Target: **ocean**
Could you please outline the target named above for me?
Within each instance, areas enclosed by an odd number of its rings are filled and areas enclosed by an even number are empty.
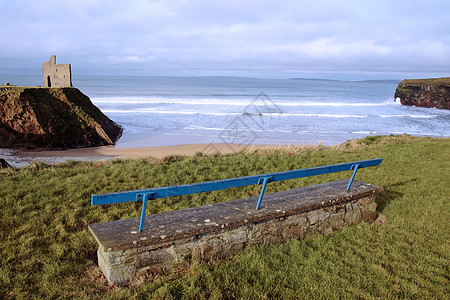
[[[115,147],[143,147],[199,143],[213,143],[281,145],[316,144],[334,145],[350,140],[372,135],[407,134],[419,136],[442,137],[450,137],[450,111],[431,108],[410,107],[401,105],[394,101],[394,93],[399,80],[355,81],[346,81],[303,79],[273,79],[230,77],[133,77],[111,76],[74,76],[73,84],[89,97],[107,116],[123,127],[123,134]],[[8,79],[3,75],[1,79],[17,85],[38,85],[43,80],[38,76],[20,77]]]

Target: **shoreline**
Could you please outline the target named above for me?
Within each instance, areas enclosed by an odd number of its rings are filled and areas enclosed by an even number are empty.
[[[106,146],[82,148],[62,150],[45,150],[41,149],[33,150],[28,150],[13,148],[0,148],[0,157],[3,158],[14,167],[23,167],[28,165],[35,161],[39,161],[50,164],[62,163],[70,160],[83,161],[92,161],[122,159],[134,159],[148,157],[162,158],[171,155],[193,155],[200,152],[206,155],[216,153],[227,154],[237,152],[244,150],[268,149],[285,148],[292,145],[253,145],[235,144],[213,143],[207,144],[188,144],[148,147],[124,147]]]
[[[57,164],[69,161],[111,161],[115,159],[134,159],[152,157],[158,159],[173,155],[182,155],[191,156],[200,153],[207,155],[218,153],[223,154],[228,154],[243,151],[252,152],[258,150],[297,149],[302,149],[318,147],[334,147],[349,142],[359,140],[358,138],[334,145],[326,145],[322,142],[318,142],[314,144],[288,144],[268,145],[254,144],[202,143],[173,145],[146,147],[128,147],[106,146],[80,148],[63,150],[54,150],[38,149],[28,150],[21,148],[0,148],[0,158],[2,158],[13,167],[19,168],[27,166],[35,162],[42,162],[48,164]],[[384,135],[384,137],[394,136],[411,136],[406,134],[400,135]],[[449,139],[450,137],[439,137],[442,139]],[[427,137],[430,138],[438,138],[436,137]]]
[[[199,152],[206,154],[212,154],[218,152],[222,154],[227,154],[247,149],[251,150],[258,149],[287,147],[287,145],[251,145],[235,144],[215,143],[205,144],[200,143],[196,144],[187,144],[149,147],[123,147],[105,146],[86,148],[82,148],[62,150],[23,150],[17,149],[13,151],[20,156],[29,157],[76,157],[99,156],[108,156],[125,159],[132,159],[144,157],[152,157],[161,158],[170,155],[193,155]]]

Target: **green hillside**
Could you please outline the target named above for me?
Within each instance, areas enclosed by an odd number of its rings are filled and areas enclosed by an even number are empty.
[[[402,136],[371,137],[334,147],[292,147],[287,149],[218,155],[172,156],[161,159],[116,160],[112,162],[72,163],[51,166],[36,163],[27,168],[0,170],[0,256],[0,298],[28,299],[32,298],[181,299],[368,299],[447,299],[449,294],[450,254],[450,189],[448,183],[450,176],[450,162],[449,158],[450,138],[425,138]],[[90,206],[90,195],[116,191],[181,184],[325,165],[380,157],[384,160],[380,166],[359,170],[356,179],[382,186],[385,190],[377,196],[379,219],[374,223],[364,223],[325,235],[313,235],[303,240],[294,240],[285,244],[248,247],[240,254],[208,264],[195,265],[172,273],[153,274],[129,287],[120,287],[108,285],[96,266],[96,243],[88,230],[88,224],[139,216],[141,205],[137,203]],[[151,201],[147,207],[148,218],[154,213],[257,195],[259,186],[241,188]],[[344,172],[270,184],[266,193],[348,177]]]

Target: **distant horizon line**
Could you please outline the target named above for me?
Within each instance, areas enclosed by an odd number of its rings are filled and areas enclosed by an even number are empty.
[[[396,78],[391,78],[367,79],[339,79],[323,77],[281,77],[260,76],[262,77],[247,75],[249,76],[239,75],[144,75],[138,74],[134,75],[130,74],[120,74],[122,75],[114,74],[79,74],[74,76],[72,72],[72,78],[76,80],[77,77],[140,77],[171,78],[231,78],[254,79],[261,79],[284,80],[306,80],[329,81],[351,81],[355,82],[374,81],[400,81],[404,79]],[[17,77],[23,76],[32,77],[42,77],[42,74],[10,74],[0,73],[1,78],[2,77],[12,76]],[[440,77],[426,77],[429,78],[442,78]]]
[[[323,81],[346,82],[394,82],[398,83],[405,79],[418,79],[441,78],[445,78],[450,76],[404,76],[400,78],[384,77],[374,78],[370,76],[367,76],[359,78],[336,78],[312,76],[312,77],[287,77],[268,76],[236,75],[163,75],[153,75],[131,74],[120,74],[122,75],[114,74],[77,74],[72,72],[72,78],[76,83],[77,78],[88,77],[109,77],[114,78],[120,77],[161,78],[231,78],[271,80],[310,80]],[[9,76],[18,78],[19,77],[42,77],[42,74],[10,74],[0,73],[1,81],[8,80]],[[361,72],[363,75],[365,72]],[[335,75],[330,77],[336,77]]]

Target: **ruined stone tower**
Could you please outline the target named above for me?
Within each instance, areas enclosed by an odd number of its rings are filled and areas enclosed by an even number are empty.
[[[72,87],[71,72],[71,64],[56,64],[56,55],[51,55],[50,61],[45,62],[42,64],[43,76],[43,87]]]

